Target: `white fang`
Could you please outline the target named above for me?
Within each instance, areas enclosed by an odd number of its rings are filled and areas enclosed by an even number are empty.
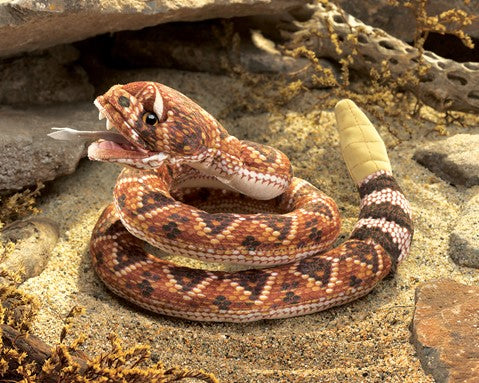
[[[161,97],[160,93],[156,87],[155,90],[155,99],[153,107],[153,110],[156,115],[159,118],[157,119],[161,119],[163,115],[163,110],[164,108],[162,96]]]

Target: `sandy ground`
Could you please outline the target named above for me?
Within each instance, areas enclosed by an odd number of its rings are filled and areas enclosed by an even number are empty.
[[[127,346],[144,342],[152,346],[154,360],[161,360],[168,366],[179,365],[213,372],[223,382],[433,382],[422,370],[409,339],[414,305],[414,290],[419,283],[432,279],[446,277],[468,284],[477,284],[479,280],[477,270],[456,266],[447,255],[449,234],[464,202],[475,190],[462,190],[448,185],[411,159],[414,149],[429,140],[441,139],[435,134],[424,134],[433,127],[428,125],[416,129],[412,139],[391,148],[389,152],[394,171],[413,207],[416,230],[411,255],[400,265],[396,277],[382,282],[369,296],[347,305],[303,317],[246,324],[198,323],[150,314],[127,303],[108,292],[95,275],[89,259],[88,244],[92,228],[102,209],[111,199],[112,188],[119,170],[118,166],[83,161],[75,174],[58,180],[49,185],[41,201],[42,214],[60,223],[61,237],[47,268],[41,275],[28,281],[22,288],[41,298],[42,306],[33,331],[51,344],[58,341],[64,318],[74,305],[84,306],[87,312],[75,320],[75,331],[86,333],[89,337],[85,347],[88,354],[108,349],[107,334],[116,331]],[[291,158],[297,176],[305,178],[336,199],[343,216],[343,237],[347,236],[356,219],[359,199],[340,156],[332,110],[321,111],[321,107],[313,108],[320,92],[310,92],[299,97],[274,113],[250,114],[233,108],[237,99],[245,91],[238,82],[221,76],[154,70],[131,73],[118,73],[108,83],[147,79],[159,81],[178,89],[195,99],[214,115],[218,116],[232,134],[278,147]],[[396,141],[383,125],[378,129],[388,144]],[[461,131],[454,127],[452,134]]]

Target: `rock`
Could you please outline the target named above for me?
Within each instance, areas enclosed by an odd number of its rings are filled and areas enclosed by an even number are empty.
[[[413,157],[419,163],[427,168],[440,177],[454,185],[462,185],[469,187],[479,184],[479,134],[458,134],[444,140],[430,144],[423,148],[419,148],[415,153]]]
[[[57,242],[59,234],[57,224],[49,219],[37,217],[25,220],[16,221],[4,227],[1,233],[2,242],[10,241],[14,243],[15,247],[12,253],[8,254],[1,259],[0,268],[16,274],[20,277],[19,283],[23,283],[27,279],[39,275],[44,269],[47,263],[51,253]],[[0,278],[0,284],[2,284],[2,278]]]
[[[231,34],[236,33],[241,34],[240,45],[236,51],[232,46],[224,47],[225,41],[221,41],[218,35],[226,29],[219,20],[211,20],[194,23],[171,23],[144,29],[140,31],[125,31],[116,33],[111,50],[112,61],[128,67],[157,67],[216,73],[224,73],[231,70],[234,65],[241,64],[248,71],[256,73],[284,73],[290,71],[297,71],[309,63],[307,59],[297,60],[290,57],[282,56],[275,47],[273,42],[263,37],[260,31],[252,31],[244,24],[248,21],[242,18],[232,22]]]
[[[33,104],[44,104],[60,102],[70,102],[92,100],[94,91],[93,85],[89,84],[86,72],[75,61],[79,59],[79,53],[73,46],[65,45],[11,59],[0,60],[0,104],[18,104],[24,107]]]
[[[131,68],[152,67],[171,68],[192,71],[198,71],[221,74],[230,72],[238,66],[251,73],[290,74],[294,79],[299,78],[306,82],[311,81],[313,69],[309,60],[305,58],[294,58],[283,55],[276,47],[273,41],[265,37],[259,29],[258,23],[252,18],[238,18],[231,21],[231,34],[237,33],[240,37],[238,49],[228,46],[218,38],[218,33],[225,29],[220,20],[211,20],[194,23],[171,23],[143,29],[139,31],[124,31],[116,33],[113,38],[113,44],[109,47],[111,60],[121,66]],[[339,69],[325,59],[319,59],[323,67],[330,68],[339,80],[340,76]],[[81,49],[85,52],[91,52],[88,46]]]
[[[392,6],[388,0],[339,0],[339,5],[347,12],[369,25],[380,28],[404,41],[414,41],[414,36],[416,23],[412,11],[403,7],[398,7]],[[427,11],[429,16],[437,15],[444,11],[455,8],[477,16],[472,24],[464,28],[464,31],[475,38],[479,38],[479,27],[478,8],[471,1],[468,5],[464,0],[436,0],[427,2]]]
[[[241,0],[219,1],[212,0],[182,1],[165,0],[161,1],[131,1],[117,2],[106,0],[101,0],[93,2],[74,2],[66,0],[49,1],[21,0],[5,0],[0,3],[0,56],[10,56],[23,52],[46,48],[52,46],[82,40],[95,35],[123,30],[133,30],[168,22],[179,21],[191,21],[218,18],[228,18],[248,15],[278,13],[290,8],[304,4],[305,0]]]
[[[219,31],[225,29],[219,20],[207,20],[202,22],[190,23],[171,23],[143,29],[139,31],[123,31],[114,34],[111,46],[109,46],[111,60],[123,67],[134,68],[154,67],[215,73],[224,73],[226,69],[227,58],[227,51],[213,30]]]
[[[46,108],[33,108],[15,109],[8,107],[0,108],[0,165],[0,193],[17,190],[36,183],[51,180],[59,176],[69,174],[75,170],[80,158],[86,154],[86,142],[58,141],[47,136],[52,127],[69,127],[80,130],[98,130],[99,125],[96,108],[90,103],[81,103],[79,104],[62,104]]]
[[[450,236],[450,242],[449,253],[454,262],[460,265],[470,267],[479,268],[479,194],[478,194],[467,202],[457,222],[453,231]]]
[[[412,327],[412,340],[424,370],[433,376],[437,383],[477,383],[479,378],[479,286],[468,286],[449,280],[440,280],[422,284],[416,291],[416,304]]]

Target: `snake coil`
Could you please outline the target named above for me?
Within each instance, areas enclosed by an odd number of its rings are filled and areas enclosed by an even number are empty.
[[[339,213],[334,201],[305,180],[294,177],[288,158],[276,149],[233,137],[209,114],[181,93],[155,82],[136,82],[113,87],[95,101],[102,118],[107,118],[107,128],[115,127],[119,133],[112,133],[89,146],[89,158],[127,165],[118,178],[114,191],[114,201],[102,213],[93,231],[90,248],[93,265],[99,277],[113,292],[137,305],[161,314],[203,321],[247,322],[262,319],[291,317],[315,312],[352,301],[366,294],[408,255],[413,232],[410,206],[393,176],[383,141],[367,118],[351,100],[342,100],[335,106],[342,153],[351,176],[358,186],[361,203],[359,219],[349,239],[333,249],[327,250],[337,237],[340,227]],[[144,250],[144,241],[167,252],[206,260],[268,267],[234,272],[200,270],[176,265]]]

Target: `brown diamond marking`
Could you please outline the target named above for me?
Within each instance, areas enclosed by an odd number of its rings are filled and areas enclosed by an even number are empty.
[[[235,282],[245,289],[247,291],[251,292],[249,299],[254,301],[258,299],[260,295],[262,295],[265,286],[268,278],[268,274],[260,270],[247,270],[243,272],[228,278],[233,282]]]
[[[169,269],[169,273],[173,275],[173,276],[176,281],[176,283],[182,286],[182,291],[186,292],[190,291],[202,282],[208,277],[208,273],[203,270],[194,270],[194,272],[188,267],[175,266]]]
[[[321,258],[305,258],[298,263],[297,269],[301,274],[306,275],[322,283],[322,285],[326,285],[329,281],[331,274],[331,262]]]

